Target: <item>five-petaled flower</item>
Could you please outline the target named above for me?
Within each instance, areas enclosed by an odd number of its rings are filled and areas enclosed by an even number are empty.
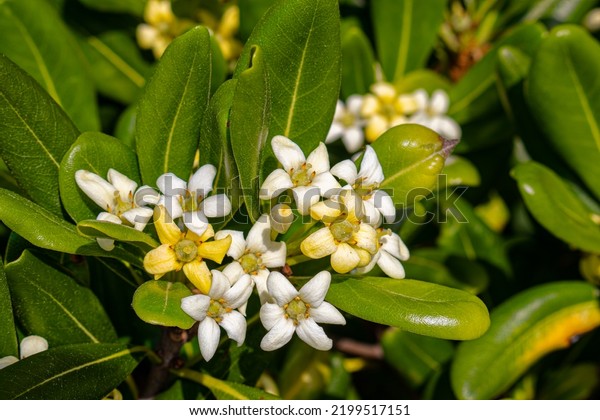
[[[260,190],[260,199],[268,200],[281,194],[291,188],[299,214],[308,215],[310,207],[319,201],[320,197],[329,197],[341,187],[330,172],[329,158],[326,146],[322,143],[306,158],[299,146],[286,137],[280,135],[273,137],[271,143],[274,154],[284,169],[275,169],[264,181]]]
[[[332,348],[332,341],[317,323],[345,325],[345,318],[335,307],[324,300],[331,281],[331,274],[326,271],[322,271],[309,280],[299,291],[279,272],[270,273],[267,282],[268,292],[273,298],[275,303],[266,303],[261,307],[260,314],[261,323],[269,331],[262,340],[260,345],[263,350],[268,351],[276,350],[289,342],[295,331],[299,338],[311,346],[319,350],[328,350]]]
[[[363,129],[365,122],[361,116],[361,110],[364,98],[360,95],[352,95],[346,99],[346,105],[339,99],[337,103],[333,121],[326,139],[326,143],[329,144],[341,138],[346,150],[350,153],[355,153],[364,145],[364,134]]]
[[[410,255],[409,250],[401,239],[399,235],[388,229],[377,228],[378,241],[377,246],[378,250],[368,265],[364,267],[357,268],[355,273],[362,274],[370,272],[376,264],[380,267],[383,272],[391,278],[398,279],[403,279],[405,276],[405,270],[400,261],[407,261]]]
[[[410,122],[428,127],[443,137],[449,139],[460,139],[462,134],[461,128],[455,120],[446,115],[449,108],[449,98],[447,93],[442,90],[438,90],[434,91],[429,100],[427,92],[423,89],[419,89],[414,94],[418,110],[411,117]]]
[[[148,252],[144,259],[144,267],[147,272],[154,275],[154,279],[158,279],[170,271],[178,271],[182,269],[187,278],[200,292],[205,294],[209,292],[211,285],[211,274],[204,259],[211,260],[221,264],[233,239],[228,235],[219,240],[208,241],[215,235],[211,225],[207,227],[202,235],[198,235],[191,230],[183,231],[170,219],[163,205],[157,205],[154,211],[155,226],[162,245]]]
[[[227,332],[228,337],[237,342],[240,347],[246,338],[246,319],[237,309],[246,303],[252,291],[252,281],[248,275],[242,276],[234,285],[230,285],[230,280],[222,273],[216,270],[212,270],[212,284],[207,294],[197,294],[183,298],[180,303],[183,311],[196,320],[200,322],[198,328],[198,338],[201,354],[207,362],[213,357],[219,344],[220,334],[219,325]]]

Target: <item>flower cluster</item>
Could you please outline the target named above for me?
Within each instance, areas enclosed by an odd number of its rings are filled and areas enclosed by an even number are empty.
[[[365,137],[368,142],[374,142],[377,138],[391,127],[407,123],[421,124],[435,131],[443,137],[451,139],[458,139],[462,136],[460,126],[451,118],[446,115],[449,107],[449,99],[447,93],[442,90],[435,90],[430,97],[423,88],[409,94],[399,94],[394,86],[385,82],[377,82],[371,88],[371,92],[365,95],[352,95],[348,97],[345,104],[340,99],[337,104],[333,122],[327,137],[326,144],[341,139],[348,153],[355,153],[364,145]]]

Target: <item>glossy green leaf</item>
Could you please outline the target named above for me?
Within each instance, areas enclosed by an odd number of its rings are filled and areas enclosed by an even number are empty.
[[[51,347],[67,344],[113,342],[117,339],[115,331],[102,306],[94,294],[88,289],[81,286],[72,278],[58,271],[34,256],[26,250],[18,260],[6,266],[6,272],[16,316],[27,333],[41,336],[47,339]]]
[[[0,138],[0,152],[2,159],[10,169],[12,174],[26,193],[35,201],[55,214],[61,215],[61,206],[58,191],[58,172],[62,157],[79,134],[76,128],[66,115],[37,83],[7,58],[0,54],[0,130],[3,134]],[[27,150],[28,159],[23,159],[23,150]]]
[[[78,40],[85,57],[89,72],[99,92],[108,97],[125,104],[131,104],[140,94],[150,71],[150,66],[141,56],[139,49],[132,39],[125,32],[112,31],[93,35],[86,35]]]
[[[184,284],[157,280],[151,280],[142,284],[136,291],[133,297],[132,305],[137,315],[144,321],[151,324],[165,326],[174,326],[183,329],[189,329],[196,321],[184,312],[181,308],[181,299],[193,294]]]
[[[403,330],[432,337],[459,340],[469,340],[481,336],[489,326],[489,318],[486,306],[475,296],[466,292],[434,284],[413,280],[400,280],[372,277],[354,277],[335,276],[328,293],[326,300],[345,312],[370,321],[397,327]]]
[[[479,172],[476,166],[467,159],[460,156],[453,155],[447,158],[441,174],[446,176],[440,184],[446,187],[462,185],[475,187],[479,185],[481,181]]]
[[[445,140],[433,131],[423,126],[414,124],[404,124],[390,129],[380,136],[372,146],[376,153],[382,166],[385,178],[380,187],[386,189],[396,205],[409,206],[413,205],[414,201],[429,195],[437,181],[439,173],[443,170],[445,160],[457,144],[457,140]]]
[[[164,173],[171,172],[186,181],[191,174],[194,156],[197,149],[202,118],[209,99],[211,78],[211,51],[210,38],[206,28],[199,26],[178,37],[167,49],[161,59],[154,74],[147,84],[138,108],[136,131],[136,145],[142,178],[145,184],[155,185],[157,178]]]
[[[147,234],[130,227],[109,222],[93,220],[85,220],[78,223],[77,228],[78,232],[83,235],[94,238],[110,238],[120,242],[125,242],[134,244],[147,251],[156,248],[161,245],[157,241]]]
[[[581,282],[559,282],[546,284],[529,289],[514,296],[493,310],[491,314],[491,326],[487,333],[477,340],[463,343],[459,346],[452,367],[451,375],[454,392],[460,399],[490,399],[498,396],[505,391],[525,372],[543,356],[553,351],[568,347],[571,339],[600,326],[600,307],[598,301],[599,291],[592,285]]]
[[[231,145],[239,173],[241,187],[244,192],[243,198],[252,221],[257,220],[260,215],[258,198],[259,178],[262,169],[264,174],[264,159],[261,166],[261,158],[263,154],[268,156],[271,148],[265,148],[269,131],[269,121],[271,113],[271,96],[268,72],[263,51],[258,45],[253,51],[248,68],[239,75],[231,109]],[[270,156],[274,156],[271,151]]]
[[[0,399],[58,399],[62,400],[75,399],[100,399],[122,383],[138,364],[136,358],[144,351],[140,348],[128,349],[121,344],[92,343],[61,346],[39,353],[0,370]],[[35,371],[35,375],[30,374]]]
[[[531,109],[551,143],[564,159],[594,193],[600,198],[600,118],[600,91],[597,87],[597,75],[600,71],[600,44],[583,29],[575,26],[559,26],[554,29],[541,45],[531,65],[528,88],[528,97]]]
[[[551,170],[540,164],[532,161],[527,163],[518,165],[511,174],[517,181],[519,189],[527,207],[539,223],[557,237],[578,248],[591,252],[600,253],[600,225],[595,221],[599,216],[595,213],[578,197],[570,186]]]
[[[452,358],[454,350],[452,344],[448,341],[435,338],[418,335],[395,329],[388,329],[382,337],[381,343],[384,353],[384,359],[400,372],[409,382],[412,386],[417,387],[422,385],[433,375],[442,370],[442,366]]]
[[[77,0],[82,4],[91,9],[97,10],[101,12],[120,13],[129,13],[135,16],[142,16],[147,0]]]
[[[354,94],[364,94],[369,92],[370,87],[375,81],[375,61],[373,49],[368,38],[358,26],[350,26],[343,30],[341,43],[342,53],[342,76],[341,93],[344,98]]]
[[[476,120],[491,112],[497,111],[500,107],[497,90],[495,85],[496,81],[495,70],[497,62],[497,51],[501,46],[511,45],[521,49],[528,55],[533,53],[539,45],[545,32],[544,27],[538,24],[528,24],[516,28],[495,44],[494,48],[489,51],[484,58],[471,68],[467,74],[450,90],[450,104],[449,115],[460,124]]]
[[[105,179],[110,168],[115,169],[139,184],[139,175],[137,167],[137,161],[135,153],[121,141],[113,137],[101,133],[89,132],[81,135],[64,156],[61,163],[59,176],[61,199],[66,210],[75,221],[90,219],[95,219],[99,213],[107,210],[101,208],[88,197],[78,186],[75,180],[75,173],[79,170],[87,170],[96,174]]]
[[[247,67],[253,49],[257,46],[261,49],[267,62],[271,96],[271,118],[269,128],[269,137],[284,135],[298,144],[307,155],[327,136],[334,113],[340,87],[341,49],[340,45],[339,8],[336,0],[277,0],[256,26],[246,45],[235,71],[236,79]]]
[[[413,70],[423,67],[434,46],[439,28],[444,18],[444,12],[446,8],[446,0],[430,0],[426,2],[415,0],[371,0],[371,9],[377,50],[384,74],[389,81],[399,81],[404,75]]]
[[[0,52],[6,55],[36,80],[65,111],[69,115],[81,131],[100,129],[94,89],[79,58],[81,53],[74,38],[63,23],[55,10],[43,0],[5,0],[0,5],[0,35],[4,41],[0,44]]]
[[[229,129],[230,111],[237,85],[237,80],[231,80],[224,83],[213,96],[206,111],[202,125],[199,148],[200,152],[200,165],[211,164],[218,168],[214,183],[215,189],[221,192],[225,192],[230,198],[232,205],[232,214],[234,214],[241,205],[241,194],[239,184],[239,175],[231,145]]]
[[[2,262],[0,262],[0,358],[11,355],[12,356],[19,357],[19,352],[17,340],[17,335],[15,327],[10,293]]]

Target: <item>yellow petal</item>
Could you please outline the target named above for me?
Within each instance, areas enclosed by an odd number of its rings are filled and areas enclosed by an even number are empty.
[[[145,270],[149,273],[159,277],[168,272],[181,269],[182,262],[179,262],[173,249],[168,244],[164,244],[146,254],[143,262]]]
[[[331,264],[333,269],[337,272],[342,274],[347,273],[357,267],[360,261],[360,256],[349,244],[345,243],[340,243],[337,249],[331,256]]]
[[[154,210],[154,217],[155,227],[162,245],[163,244],[175,245],[182,238],[182,233],[178,226],[174,223],[164,206],[156,206]]]
[[[341,213],[341,206],[338,202],[331,200],[326,200],[317,203],[310,207],[310,214],[313,219],[322,221],[325,223],[332,223]]]
[[[199,291],[205,295],[209,293],[211,287],[212,279],[210,271],[204,261],[195,260],[189,263],[188,263],[183,266],[183,270],[186,276],[190,281]]]
[[[368,142],[373,142],[390,127],[387,119],[380,115],[374,115],[368,120],[367,125],[365,129],[365,135]]]
[[[372,85],[371,90],[381,101],[388,104],[393,103],[397,96],[396,88],[392,84],[385,82],[379,82]]]
[[[232,38],[236,34],[239,29],[240,21],[240,14],[239,9],[235,4],[226,9],[221,18],[221,22],[218,29],[218,33],[225,38]]]
[[[366,266],[370,263],[372,258],[371,254],[367,251],[363,249],[355,247],[353,249],[355,250],[358,255],[360,259],[359,264],[358,262],[358,267],[362,267]]]
[[[301,248],[302,253],[310,258],[316,259],[331,255],[337,248],[333,235],[328,227],[325,227],[313,233],[307,238],[302,241]]]
[[[354,233],[352,239],[356,242],[356,246],[365,250],[372,254],[376,254],[378,245],[377,231],[371,226],[365,223],[361,223],[358,231]]]
[[[227,235],[224,239],[216,240],[207,242],[203,242],[198,248],[198,254],[200,257],[214,261],[220,264],[224,258],[231,244],[232,240],[231,236]]]
[[[192,231],[188,230],[185,235],[185,238],[197,243],[197,244],[208,241],[210,238],[214,237],[214,230],[211,224],[208,224],[208,226],[202,235],[198,235]]]

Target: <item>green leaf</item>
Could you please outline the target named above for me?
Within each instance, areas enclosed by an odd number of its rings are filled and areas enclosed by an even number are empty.
[[[399,93],[412,93],[419,89],[425,89],[430,95],[436,90],[440,90],[449,91],[452,85],[449,80],[438,73],[427,69],[419,69],[408,74],[396,83],[396,88]]]
[[[88,70],[99,92],[108,97],[125,104],[131,104],[139,95],[146,82],[146,78],[150,72],[150,66],[142,57],[136,44],[125,32],[111,31],[93,35],[87,35],[79,38],[79,43],[84,55]]]
[[[452,344],[448,341],[429,337],[422,336],[395,329],[388,329],[382,337],[381,344],[383,348],[385,360],[400,372],[409,382],[412,386],[417,387],[422,386],[433,374],[442,372],[442,366],[452,358],[454,351]]]
[[[101,344],[93,343],[62,346],[50,349],[27,358],[0,370],[0,399],[100,399],[106,395],[124,381],[139,363],[133,356],[144,351],[139,348],[127,349],[121,344]],[[35,371],[35,375],[30,374]]]
[[[102,306],[94,294],[88,289],[78,285],[75,280],[56,270],[32,255],[29,251],[25,251],[18,260],[6,266],[6,272],[16,315],[20,323],[28,333],[42,336],[48,340],[50,347],[68,344],[110,342],[116,341],[117,337],[113,327]]]
[[[100,212],[107,210],[101,208],[88,197],[78,186],[75,180],[75,173],[79,170],[87,170],[96,174],[105,179],[110,168],[115,169],[139,184],[139,176],[136,156],[134,152],[121,141],[113,137],[101,133],[89,132],[81,135],[64,156],[60,165],[59,179],[61,198],[65,208],[74,221],[79,221],[89,219],[95,219]]]
[[[43,0],[5,0],[0,5],[0,31],[3,41],[0,45],[0,52],[6,55],[36,80],[65,111],[82,131],[91,130],[98,130],[100,126],[94,90],[80,59],[80,51],[75,40],[54,9]]]
[[[105,221],[89,220],[85,220],[78,223],[77,228],[78,232],[83,235],[94,238],[104,238],[115,239],[116,241],[130,243],[134,244],[146,251],[156,248],[161,245],[149,235],[130,227]]]
[[[273,156],[271,148],[264,148],[269,134],[269,119],[271,111],[269,78],[263,52],[258,46],[253,49],[248,68],[239,75],[231,109],[231,145],[239,173],[241,187],[244,192],[243,197],[251,219],[253,221],[257,220],[260,215],[258,196],[259,176],[265,170],[264,159],[261,166],[261,156]]]
[[[554,147],[593,192],[600,198],[600,129],[600,91],[597,87],[597,75],[600,71],[600,45],[582,28],[564,25],[556,27],[542,43],[532,63],[529,76],[528,97],[531,110]]]
[[[457,396],[462,399],[490,399],[498,396],[505,391],[524,373],[543,356],[553,351],[568,347],[571,339],[600,326],[600,307],[598,301],[599,294],[597,288],[583,282],[557,282],[535,287],[515,295],[492,311],[491,316],[491,326],[487,333],[479,339],[459,345],[451,370],[452,387]]]
[[[271,118],[269,128],[269,136],[284,135],[298,144],[306,154],[318,146],[319,142],[324,140],[329,130],[339,93],[341,74],[341,56],[339,18],[339,8],[336,0],[277,0],[255,27],[238,62],[234,77],[238,78],[247,67],[253,49],[257,46],[262,50],[268,66],[268,77],[271,89]]]
[[[154,185],[158,177],[165,173],[170,172],[187,181],[191,174],[194,156],[197,149],[202,118],[209,99],[211,79],[211,47],[209,34],[206,28],[199,26],[178,37],[167,49],[161,59],[154,74],[148,83],[139,104],[136,128],[136,145],[142,178],[145,184]]]
[[[280,398],[262,390],[245,385],[221,380],[200,372],[194,371],[190,369],[180,369],[171,371],[176,375],[195,382],[209,388],[218,399],[223,400],[275,400]]]
[[[199,148],[200,152],[200,165],[211,164],[217,168],[214,184],[216,190],[225,192],[230,197],[232,205],[232,216],[241,205],[241,194],[239,184],[239,174],[234,157],[229,135],[229,121],[230,111],[237,85],[237,80],[229,80],[222,85],[213,96],[206,111],[202,125]]]
[[[0,151],[2,159],[10,169],[12,174],[26,193],[35,201],[58,216],[62,213],[58,189],[58,173],[61,159],[79,133],[74,125],[64,113],[37,83],[17,66],[4,56],[0,55],[0,133]],[[23,157],[23,150],[27,151],[27,158]]]
[[[517,181],[519,189],[527,207],[539,223],[557,237],[578,248],[591,252],[600,253],[600,226],[596,221],[600,216],[596,214],[580,199],[569,185],[551,170],[538,163],[532,161],[517,166],[511,174]]]
[[[474,187],[479,186],[481,181],[479,172],[476,166],[471,162],[465,158],[455,155],[454,155],[447,158],[441,174],[446,176],[445,180],[441,184],[445,187],[456,186],[461,185]]]
[[[184,284],[157,280],[152,280],[144,283],[137,289],[133,297],[132,305],[137,315],[144,321],[151,324],[166,326],[174,326],[183,329],[190,329],[196,321],[184,312],[181,308],[181,299],[193,294]]]
[[[331,285],[326,300],[345,312],[370,321],[397,327],[403,330],[432,337],[459,340],[470,340],[481,336],[489,327],[489,318],[486,306],[475,296],[466,292],[434,284],[413,280],[398,280],[386,278],[334,276],[334,281]]]
[[[139,259],[127,251],[118,247],[112,251],[108,252],[99,247],[96,242],[78,234],[75,226],[61,219],[38,205],[12,192],[0,189],[0,220],[8,227],[35,246],[60,252],[83,255],[112,257],[123,259],[137,266],[141,265]]]
[[[387,80],[393,82],[399,81],[404,75],[413,70],[423,68],[431,52],[437,37],[438,30],[444,19],[444,12],[446,8],[446,0],[430,0],[426,2],[414,0],[373,0],[371,9],[378,57]]]
[[[354,94],[364,94],[369,92],[370,86],[375,82],[375,60],[373,50],[368,38],[358,26],[350,26],[343,30],[341,43],[342,53],[342,76],[341,93],[344,98]]]
[[[540,390],[539,399],[544,400],[586,400],[591,398],[593,393],[600,383],[597,372],[598,366],[593,363],[582,363],[576,365],[550,372],[547,382]]]
[[[238,5],[240,12],[240,25],[239,34],[241,39],[245,40],[250,36],[252,31],[261,18],[274,2],[274,0],[238,0]]]
[[[429,195],[437,181],[439,173],[443,170],[445,160],[458,142],[454,140],[446,140],[433,131],[423,126],[414,124],[404,124],[390,129],[380,136],[372,146],[376,153],[382,166],[385,178],[380,187],[387,189],[395,204],[405,206],[412,206],[415,201]]]
[[[101,12],[120,13],[128,13],[139,17],[143,16],[144,9],[147,2],[147,0],[80,0],[78,1],[87,7]]]
[[[19,358],[19,352],[16,331],[13,316],[13,311],[10,293],[5,273],[2,262],[0,262],[0,358],[10,355]]]

